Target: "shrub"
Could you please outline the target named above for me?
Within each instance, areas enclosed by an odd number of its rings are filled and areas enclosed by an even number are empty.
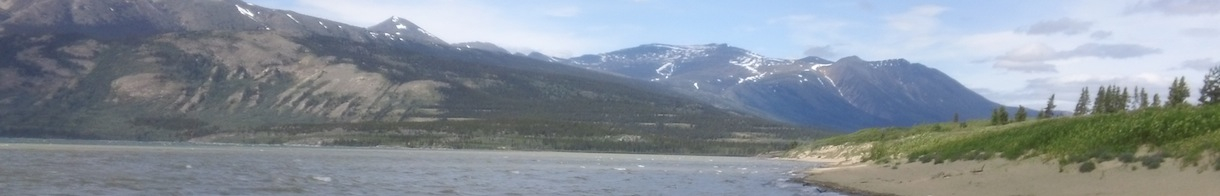
[[[1219,157],[1213,162],[1214,168],[1215,171],[1220,171],[1220,157]]]
[[[1133,153],[1122,153],[1118,158],[1118,160],[1124,163],[1131,163],[1136,161],[1135,157]]]
[[[1084,173],[1088,173],[1096,169],[1096,165],[1091,161],[1090,161],[1083,163],[1079,168],[1079,172]]]
[[[1157,169],[1163,161],[1163,155],[1159,153],[1151,155],[1147,156],[1146,156],[1142,158],[1142,165],[1150,169]]]

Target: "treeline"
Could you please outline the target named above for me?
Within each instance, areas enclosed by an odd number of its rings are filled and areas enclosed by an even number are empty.
[[[1121,113],[1149,108],[1170,107],[1181,107],[1192,106],[1186,100],[1191,96],[1190,89],[1184,76],[1174,79],[1168,90],[1169,95],[1163,103],[1160,94],[1153,94],[1150,98],[1146,89],[1139,87],[1129,88],[1112,85],[1096,87],[1096,97],[1090,98],[1090,92],[1088,87],[1082,88],[1081,93],[1073,114],[1075,116]],[[1211,105],[1220,102],[1220,65],[1209,70],[1203,81],[1203,85],[1199,90],[1199,96],[1198,100],[1200,105]],[[1028,115],[1025,106],[1019,106],[1013,118],[1009,117],[1005,106],[1000,106],[993,110],[991,125],[1004,125],[1013,122],[1020,122],[1025,121]],[[1052,94],[1047,104],[1038,115],[1038,119],[1045,119],[1054,117],[1054,95]]]

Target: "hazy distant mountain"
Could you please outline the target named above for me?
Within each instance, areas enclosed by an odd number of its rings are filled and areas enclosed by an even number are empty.
[[[509,51],[494,44],[485,42],[465,42],[461,43],[456,43],[451,45],[459,50],[471,49],[482,50],[490,52],[505,54],[510,54]]]
[[[680,89],[678,93],[704,99],[725,107],[736,108],[784,121],[849,131],[865,127],[888,126],[902,126],[928,122],[950,121],[954,113],[959,113],[963,119],[984,118],[990,115],[991,109],[998,105],[969,90],[953,79],[937,70],[901,59],[878,61],[865,61],[855,56],[833,61],[812,57],[794,60],[769,58],[742,49],[721,44],[683,46],[659,44],[648,44],[601,54],[582,56],[570,59],[572,65],[619,74],[627,77],[649,81]]]
[[[10,0],[0,2],[0,62],[0,100],[0,136],[59,136],[116,139],[170,140],[232,136],[270,130],[275,143],[284,138],[303,141],[316,137],[345,137],[372,132],[379,135],[358,138],[394,138],[406,142],[425,137],[429,141],[467,141],[475,134],[549,139],[552,145],[603,140],[636,141],[666,137],[712,141],[737,137],[808,137],[818,133],[723,110],[628,79],[579,68],[513,55],[491,44],[469,43],[450,45],[407,20],[394,17],[367,29],[288,11],[269,9],[234,0]],[[333,125],[363,122],[452,122],[427,128],[399,128],[394,124]],[[326,124],[325,128],[309,129],[298,124]],[[593,149],[597,146],[568,146],[562,149]]]

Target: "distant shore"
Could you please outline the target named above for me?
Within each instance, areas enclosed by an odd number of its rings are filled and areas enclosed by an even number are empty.
[[[1056,162],[1047,162],[1037,159],[1014,161],[995,159],[984,161],[961,161],[938,164],[927,163],[877,164],[853,162],[849,163],[844,159],[823,159],[808,158],[796,160],[830,163],[822,167],[810,169],[803,181],[837,192],[856,195],[1211,195],[1220,192],[1220,173],[1209,167],[1183,167],[1175,160],[1167,160],[1159,169],[1150,169],[1134,164],[1126,164],[1116,161],[1104,162],[1097,165],[1095,170],[1085,173],[1079,171],[1080,163],[1061,166]]]

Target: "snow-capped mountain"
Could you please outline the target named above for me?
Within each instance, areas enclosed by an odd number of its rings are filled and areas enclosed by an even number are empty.
[[[686,46],[659,44],[650,44],[601,54],[582,56],[570,59],[570,65],[614,73],[627,77],[644,80],[678,89],[680,93],[700,98],[724,106],[743,110],[785,121],[813,126],[821,126],[848,131],[866,127],[887,126],[902,126],[920,123],[945,121],[951,119],[954,113],[958,113],[964,118],[984,118],[996,104],[971,91],[948,76],[934,69],[901,59],[866,61],[854,56],[832,61],[816,57],[808,57],[796,60],[769,58],[743,49],[721,44],[694,45]]]
[[[451,45],[459,50],[472,49],[482,50],[495,53],[510,54],[509,51],[496,45],[492,43],[484,42],[465,42],[461,43],[456,43]]]
[[[320,36],[345,39],[363,43],[370,42],[402,42],[437,47],[450,47],[442,41],[407,20],[395,17],[370,28],[359,27],[285,10],[270,9],[238,0],[194,0],[172,1],[150,0],[53,0],[49,1],[5,1],[0,4],[0,33],[13,34],[77,34],[100,38],[129,38],[176,32],[209,31],[271,31],[294,37]]]
[[[391,39],[410,40],[431,45],[442,45],[446,43],[417,25],[405,19],[398,17],[392,17],[376,25],[369,27],[368,30],[378,32],[382,32],[381,36],[390,37]],[[373,34],[375,36],[379,35]]]
[[[572,132],[561,137],[592,138],[648,133],[644,138],[718,141],[744,133],[793,138],[822,134],[818,130],[798,128],[716,107],[693,99],[669,95],[667,90],[643,82],[561,64],[511,54],[488,43],[466,43],[450,45],[407,20],[394,17],[367,29],[288,11],[270,9],[236,0],[0,0],[0,109],[0,137],[54,137],[112,139],[167,140],[224,137],[229,133],[280,132],[302,135],[299,125],[336,124],[354,129],[333,129],[355,134],[393,132],[410,135],[433,130],[383,129],[382,125],[440,121],[508,135],[529,132],[556,138],[555,132],[541,132],[533,127],[549,127]],[[343,139],[330,135],[301,141],[315,146],[321,140]]]

